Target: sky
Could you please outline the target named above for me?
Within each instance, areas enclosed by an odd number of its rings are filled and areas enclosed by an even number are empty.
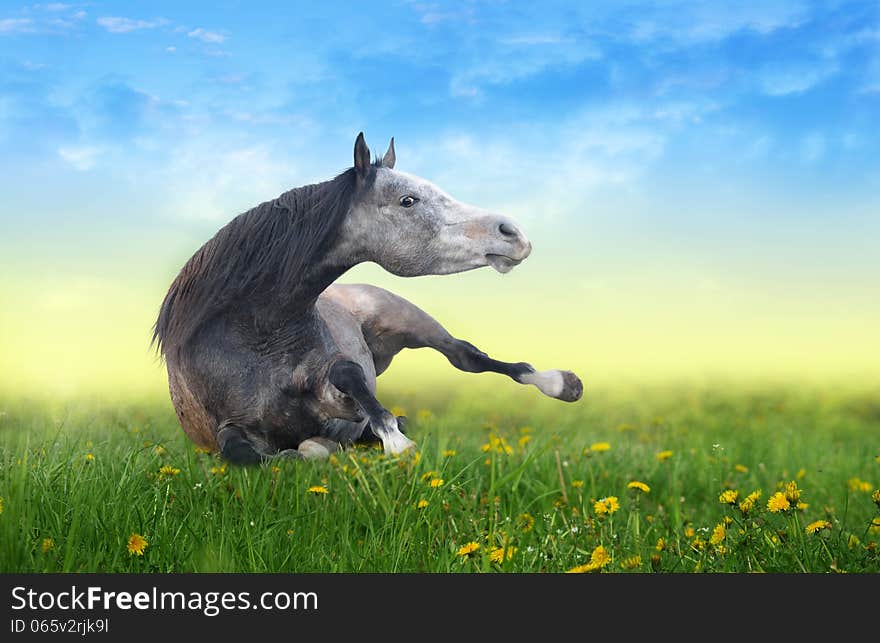
[[[148,347],[150,329],[167,286],[186,259],[231,217],[294,186],[328,179],[352,163],[353,142],[360,130],[379,155],[394,135],[398,168],[430,179],[458,199],[515,217],[533,242],[533,256],[507,276],[484,270],[452,276],[399,279],[370,264],[354,268],[341,281],[369,281],[401,293],[497,358],[577,370],[585,380],[700,377],[875,378],[880,374],[880,16],[877,2],[403,2],[107,2],[24,4],[2,0],[0,18],[0,386],[11,389],[162,388],[165,374]],[[388,377],[447,376],[445,359],[407,355]]]

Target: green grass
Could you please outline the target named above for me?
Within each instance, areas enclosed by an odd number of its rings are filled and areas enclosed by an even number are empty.
[[[585,399],[573,406],[549,400],[497,378],[490,387],[430,401],[417,395],[383,395],[409,412],[408,434],[420,445],[420,458],[390,458],[373,449],[353,449],[324,462],[281,461],[254,468],[224,467],[215,456],[197,452],[182,433],[166,399],[122,405],[83,401],[53,404],[9,398],[0,402],[0,572],[560,572],[587,563],[600,544],[613,557],[602,572],[880,572],[879,534],[870,524],[880,513],[871,496],[880,483],[880,398],[867,394],[828,393],[810,388],[769,389],[752,393],[718,388],[587,391]],[[785,514],[766,511],[767,498],[794,479],[807,508]],[[749,514],[719,503],[719,493],[732,487],[743,496],[760,488],[761,499]],[[620,510],[599,519],[593,509],[596,499],[617,496]],[[129,554],[126,541],[136,532],[149,541],[143,556]],[[726,515],[732,519],[717,547],[707,541]],[[806,524],[827,519],[832,528],[808,535]],[[510,558],[494,563],[490,551],[508,545]],[[481,545],[470,557],[457,554],[469,541]],[[649,485],[648,494],[626,488],[633,479]],[[601,453],[588,447],[606,441],[612,448]],[[327,488],[327,495],[308,492],[315,485]],[[673,451],[667,460],[658,459],[657,452]],[[180,472],[159,474],[165,464]]]

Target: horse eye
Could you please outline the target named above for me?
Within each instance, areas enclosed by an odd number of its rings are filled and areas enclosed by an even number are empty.
[[[407,195],[400,198],[399,202],[402,207],[407,208],[411,207],[419,200],[411,195]]]

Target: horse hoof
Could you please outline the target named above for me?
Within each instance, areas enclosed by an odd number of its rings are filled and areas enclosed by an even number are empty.
[[[328,439],[320,437],[314,437],[303,441],[299,445],[297,450],[303,459],[307,460],[322,459],[326,459],[332,454],[338,451],[339,447],[338,443]]]
[[[570,371],[561,371],[563,378],[563,386],[562,391],[556,398],[568,402],[574,402],[580,399],[583,393],[583,384],[579,377]]]

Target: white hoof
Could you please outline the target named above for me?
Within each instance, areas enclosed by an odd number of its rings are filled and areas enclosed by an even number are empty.
[[[531,384],[538,388],[541,392],[550,397],[559,397],[563,391],[565,382],[562,371],[557,370],[548,370],[530,373],[521,376],[520,381],[525,384]]]

